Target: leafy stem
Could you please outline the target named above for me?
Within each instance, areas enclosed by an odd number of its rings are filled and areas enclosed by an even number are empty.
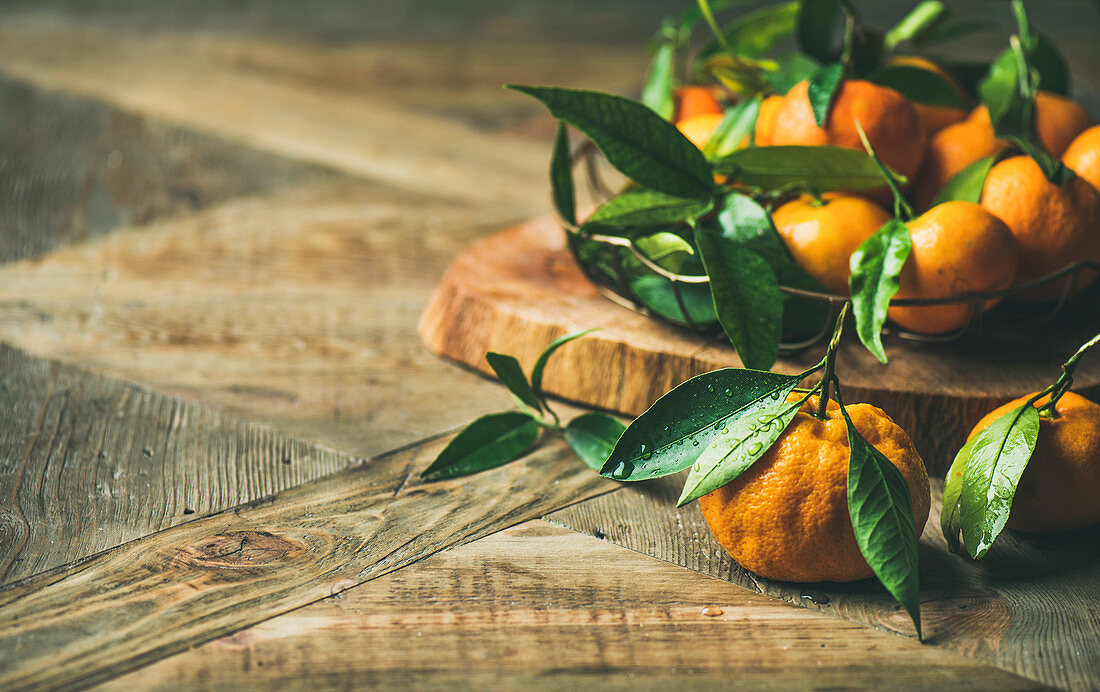
[[[884,163],[875,151],[860,122],[856,119],[855,126],[865,150],[879,168],[887,184],[893,195],[894,203],[894,216],[904,221],[908,221],[914,218],[915,213],[902,194],[898,181],[891,170]]]
[[[1055,383],[1041,392],[1027,403],[1031,405],[1045,395],[1050,393],[1050,400],[1040,410],[1040,416],[1048,418],[1058,417],[1056,406],[1059,400],[1071,387],[1073,383],[1073,374],[1082,355],[1100,342],[1100,334],[1098,334],[1080,347],[1062,366],[1062,373]]]
[[[732,55],[736,54],[724,33],[719,26],[715,18],[710,5],[709,0],[697,0],[698,6],[704,19],[714,34],[716,39],[726,52]]]
[[[824,420],[826,416],[828,403],[830,396],[830,388],[834,379],[835,360],[849,307],[849,303],[845,301],[838,317],[824,358],[822,362],[824,370],[821,382],[822,388],[817,409],[814,415],[820,420]]]

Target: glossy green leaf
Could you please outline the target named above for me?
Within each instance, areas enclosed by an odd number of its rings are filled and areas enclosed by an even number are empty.
[[[774,61],[778,69],[768,75],[768,81],[772,89],[778,94],[786,94],[795,84],[811,78],[821,66],[819,62],[800,52],[794,52],[777,57]]]
[[[706,270],[718,320],[745,367],[762,370],[770,369],[778,356],[778,347],[781,336],[784,298],[774,273],[764,258],[744,245],[709,231],[702,227],[696,227],[695,242]]]
[[[673,118],[675,106],[673,94],[675,51],[675,41],[666,38],[658,44],[654,53],[642,87],[641,102],[650,108],[662,118],[669,121]]]
[[[542,411],[542,405],[540,400],[533,390],[524,373],[519,363],[513,356],[488,351],[486,358],[497,377],[520,402],[537,411]]]
[[[769,450],[791,422],[801,406],[801,402],[787,402],[785,396],[778,399],[768,397],[745,409],[741,414],[726,421],[721,431],[705,449],[691,467],[676,507],[683,506],[733,481]]]
[[[949,12],[944,3],[939,0],[923,0],[885,34],[884,45],[889,50],[904,42],[914,40],[919,38],[945,19]]]
[[[1029,55],[1031,63],[1037,71],[1039,76],[1038,85],[1042,90],[1068,96],[1070,89],[1070,73],[1065,58],[1053,43],[1042,34],[1034,33],[1035,41]]]
[[[823,63],[833,62],[839,56],[839,43],[837,39],[837,30],[841,12],[841,6],[839,0],[802,0],[798,21],[797,38],[803,52]]]
[[[919,599],[917,535],[910,494],[905,479],[896,467],[861,435],[842,406],[843,414],[847,427],[850,452],[847,489],[848,508],[857,543],[864,557],[880,582],[910,615],[919,638],[921,634]]]
[[[751,140],[753,134],[761,100],[760,98],[743,99],[726,111],[723,118],[703,149],[704,155],[709,159],[719,159],[739,149],[743,140]]]
[[[553,202],[558,213],[563,219],[571,224],[576,225],[576,211],[575,192],[572,171],[572,157],[565,123],[559,123],[557,134],[554,141],[550,173]]]
[[[539,432],[539,424],[524,413],[511,411],[481,417],[462,430],[444,449],[428,468],[420,474],[422,478],[434,480],[464,476],[500,466],[519,458],[536,440]]]
[[[610,199],[592,214],[584,223],[585,227],[644,228],[682,223],[707,213],[713,203],[711,199],[704,199],[675,196],[644,188],[637,188],[621,193]]]
[[[811,78],[808,87],[808,97],[815,119],[816,124],[820,127],[825,127],[828,119],[828,115],[839,87],[843,79],[844,71],[843,65],[836,63],[821,67]]]
[[[882,172],[864,151],[832,146],[790,146],[752,147],[735,152],[715,162],[715,171],[732,176],[742,184],[769,189],[773,189],[794,183],[804,183],[820,191],[836,190],[865,191],[884,187],[885,181]],[[895,173],[899,180],[904,182],[906,177]]]
[[[580,415],[569,422],[566,427],[565,437],[570,446],[587,465],[597,471],[603,467],[616,443],[626,428],[620,421],[606,414],[595,412]]]
[[[757,415],[757,408],[763,401],[782,401],[798,384],[803,377],[734,368],[723,368],[689,379],[664,395],[627,427],[601,471],[601,475],[624,481],[638,481],[673,474],[690,466],[732,420],[739,417]]]
[[[669,271],[679,273],[686,259],[694,255],[694,247],[680,236],[670,232],[661,232],[652,235],[638,238],[634,242],[635,246],[653,263]],[[625,263],[631,267],[640,266],[641,262],[632,255],[627,255]]]
[[[741,16],[725,26],[723,32],[727,43],[736,55],[747,57],[761,57],[792,36],[797,26],[800,6],[800,2],[787,2],[780,4],[767,6]],[[702,59],[723,49],[721,44],[716,40],[712,40],[699,51],[699,55]]]
[[[1026,404],[1003,415],[978,435],[969,451],[969,457],[966,463],[960,500],[962,538],[972,558],[979,559],[984,556],[1007,522],[1018,483],[1034,450],[1040,427],[1039,411],[1033,406]]]
[[[964,201],[976,203],[980,202],[985,180],[989,172],[998,159],[998,155],[991,155],[974,162],[952,177],[944,187],[937,194],[930,206],[934,206],[950,201]]]
[[[1031,137],[1033,132],[1035,75],[1020,71],[1020,60],[1013,50],[1009,49],[999,55],[991,64],[989,73],[979,86],[979,93],[983,102],[987,106],[994,131],[1001,137],[1013,136]]]
[[[542,382],[545,368],[551,356],[561,347],[569,342],[582,337],[590,333],[599,329],[598,327],[570,334],[558,338],[551,342],[542,352],[538,357],[533,367],[530,381],[532,390],[539,398],[543,398]]]
[[[909,65],[890,65],[877,70],[868,77],[869,81],[894,89],[912,101],[926,105],[964,109],[969,110],[971,105],[968,99],[948,80],[941,75],[929,70]]]
[[[966,442],[956,455],[945,477],[940,520],[941,532],[945,538],[951,551],[956,553],[960,552],[961,508],[960,500],[964,481],[964,474],[971,450],[978,437],[976,434]]]
[[[644,105],[615,95],[600,92],[549,87],[510,85],[509,88],[531,95],[544,103],[553,115],[582,131],[599,147],[612,165],[625,175],[646,188],[682,197],[709,197],[715,187],[710,167],[700,150],[681,134],[677,128]]]
[[[911,239],[908,228],[898,219],[890,220],[860,245],[850,258],[850,293],[859,339],[880,362],[886,363],[887,359],[881,341],[881,330],[886,320],[890,300],[898,291],[900,273],[911,251]]]
[[[684,309],[691,321],[698,325],[712,325],[718,321],[709,287],[705,284],[681,284],[679,289],[684,306],[682,311],[671,282],[665,278],[651,274],[633,279],[630,284],[631,289],[642,305],[661,317],[686,323]]]

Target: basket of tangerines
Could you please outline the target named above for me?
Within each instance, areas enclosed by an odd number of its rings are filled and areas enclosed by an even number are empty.
[[[1003,51],[984,64],[934,60],[921,53],[938,42],[974,31],[996,30],[986,23],[955,20],[941,1],[923,1],[886,32],[865,25],[850,2],[806,0],[763,7],[724,24],[716,16],[730,2],[706,2],[662,24],[639,102],[600,92],[547,87],[512,86],[542,101],[560,122],[551,165],[553,199],[579,266],[610,297],[659,319],[699,330],[723,330],[747,367],[768,369],[784,348],[806,347],[827,335],[841,306],[850,300],[860,340],[883,362],[882,331],[928,340],[948,340],[969,331],[1015,325],[1029,329],[1060,312],[1094,309],[1098,301],[1081,297],[1100,270],[1100,130],[1070,96],[1067,64],[1050,41],[1030,25],[1021,2],[1014,3],[1015,29]],[[581,165],[602,203],[585,218],[577,218],[574,172]],[[600,179],[598,153],[627,179],[613,194]],[[567,124],[585,135],[583,145],[571,148]],[[699,27],[709,27],[705,41],[692,40]]]

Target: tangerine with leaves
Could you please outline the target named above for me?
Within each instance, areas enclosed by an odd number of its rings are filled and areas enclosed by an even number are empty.
[[[889,214],[874,202],[860,196],[831,191],[821,196],[820,201],[809,195],[787,202],[774,211],[772,217],[776,228],[795,262],[831,293],[848,294],[849,257],[856,248],[890,219]]]
[[[849,444],[846,423],[836,402],[830,401],[823,421],[812,415],[819,402],[817,397],[810,397],[780,438],[750,469],[730,483],[700,498],[702,514],[719,544],[746,569],[770,579],[804,582],[828,581],[845,582],[869,577],[873,574],[857,543],[849,514],[847,489],[848,485]],[[868,404],[848,405],[847,412],[858,432],[899,470],[908,488],[915,525],[913,529],[919,537],[928,516],[930,503],[928,479],[924,464],[906,433],[881,410]]]
[[[912,246],[910,255],[901,272],[897,298],[945,298],[964,294],[1003,290],[1011,286],[1019,263],[1019,253],[1011,231],[1001,220],[974,202],[953,201],[938,205],[908,223]],[[892,306],[888,316],[898,325],[915,332],[929,334],[943,334],[955,331],[966,325],[970,318],[969,303],[930,306]],[[985,307],[990,307],[997,301],[989,301]]]
[[[1007,524],[1008,528],[1031,533],[1083,529],[1100,523],[1100,406],[1073,392],[1066,392],[1057,401],[1052,415],[1040,415],[1040,427],[1035,448],[1017,486]],[[1003,415],[1021,406],[1038,393],[1034,393],[1010,402],[994,410],[981,419],[970,434],[971,440]],[[1033,403],[1041,411],[1049,401],[1048,395]]]
[[[918,209],[927,209],[941,189],[956,175],[972,163],[996,153],[1008,145],[996,138],[986,112],[984,119],[976,111],[962,121],[947,126],[932,136],[928,149],[927,156],[913,187],[913,197]]]
[[[1086,130],[1076,137],[1065,151],[1062,157],[1062,162],[1080,177],[1087,181],[1100,192],[1100,124]]]

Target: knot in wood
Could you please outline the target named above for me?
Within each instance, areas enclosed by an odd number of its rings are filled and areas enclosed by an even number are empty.
[[[304,551],[304,546],[266,531],[236,531],[205,538],[180,550],[177,558],[190,565],[211,569],[246,569],[283,563],[293,559]]]

